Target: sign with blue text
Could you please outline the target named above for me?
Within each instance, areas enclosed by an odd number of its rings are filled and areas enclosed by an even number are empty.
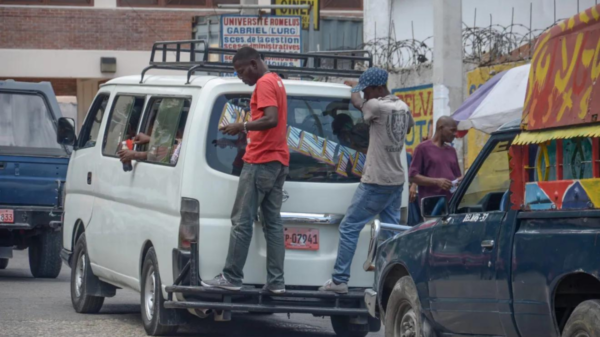
[[[255,16],[233,15],[223,15],[221,18],[221,47],[227,49],[238,49],[244,46],[249,46],[261,51],[266,51],[292,53],[300,53],[302,48],[301,29],[301,16]],[[300,66],[300,61],[298,60],[283,58],[266,58],[267,65],[291,66]],[[231,62],[233,55],[226,55],[222,57],[224,62]]]

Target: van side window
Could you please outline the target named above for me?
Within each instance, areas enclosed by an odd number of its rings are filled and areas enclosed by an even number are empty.
[[[296,181],[331,183],[354,183],[359,182],[364,166],[369,137],[369,127],[364,123],[361,112],[352,106],[349,99],[330,97],[312,97],[288,96],[288,119],[287,140],[290,152],[290,171],[287,181]],[[227,136],[219,131],[220,127],[229,123],[241,122],[250,118],[250,95],[228,94],[217,98],[211,114],[207,143],[207,161],[212,168],[221,172],[239,176],[242,168],[246,145],[246,137],[243,133],[234,137]]]
[[[191,104],[191,100],[187,98],[167,97],[153,97],[150,101],[148,114],[146,124],[144,129],[146,134],[150,136],[150,141],[148,145],[140,149],[147,150],[147,162],[155,163],[174,166],[177,162],[180,154],[185,127]]]
[[[116,156],[118,151],[121,150],[121,143],[132,139],[136,135],[145,101],[145,96],[118,95],[115,99],[112,107],[108,125],[106,129],[103,148],[103,154],[107,156]]]
[[[110,95],[107,93],[101,93],[96,97],[80,132],[78,140],[78,148],[82,149],[94,147],[97,141],[97,140],[105,110],[106,110]]]

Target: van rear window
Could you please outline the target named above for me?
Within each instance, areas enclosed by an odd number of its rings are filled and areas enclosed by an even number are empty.
[[[354,183],[360,180],[368,148],[369,128],[363,121],[361,112],[353,107],[349,99],[322,97],[310,97],[288,96],[288,145],[290,149],[290,173],[287,180],[292,181],[341,183]],[[234,137],[224,135],[217,128],[224,123],[239,122],[250,117],[250,95],[231,94],[218,97],[212,111],[207,144],[207,161],[212,168],[222,172],[238,176],[242,168],[246,144],[245,133]]]
[[[10,93],[0,92],[0,147],[9,148],[11,153],[17,153],[21,152],[29,154],[36,154],[45,155],[50,154],[65,155],[65,150],[56,142],[56,131],[51,115],[43,98],[37,95],[32,94]]]

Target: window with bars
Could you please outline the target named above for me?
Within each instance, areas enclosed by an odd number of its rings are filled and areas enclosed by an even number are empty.
[[[69,6],[91,6],[94,4],[94,0],[0,0],[0,5],[4,4],[5,5],[13,4],[20,5],[45,5],[58,6],[62,5]]]
[[[117,0],[118,6],[143,7],[147,6],[168,7],[216,7],[220,4],[240,4],[240,0]]]

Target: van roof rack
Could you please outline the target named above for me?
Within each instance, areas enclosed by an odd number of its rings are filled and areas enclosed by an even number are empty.
[[[233,56],[238,50],[209,47],[205,40],[182,40],[180,41],[169,41],[155,42],[152,49],[149,65],[142,71],[140,83],[143,83],[144,76],[147,71],[153,69],[174,70],[187,71],[187,84],[189,84],[191,76],[197,71],[228,73],[235,73],[232,62],[223,62],[225,55]],[[301,53],[291,53],[264,51],[259,51],[262,59],[269,58],[278,58],[292,61],[301,66],[277,65],[269,65],[269,69],[280,74],[296,76],[324,76],[348,78],[355,78],[361,75],[363,71],[354,69],[359,64],[366,68],[373,67],[373,62],[371,52],[365,50],[355,51],[336,51]]]

